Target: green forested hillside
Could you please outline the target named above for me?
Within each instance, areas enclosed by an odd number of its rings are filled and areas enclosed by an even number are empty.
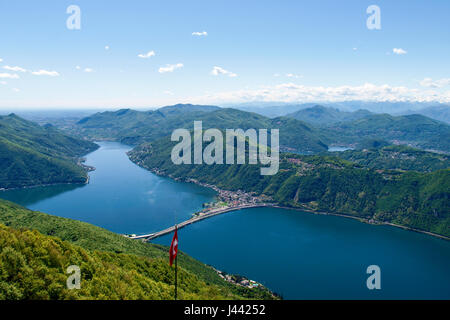
[[[412,171],[427,172],[450,168],[450,156],[443,154],[439,154],[420,150],[403,145],[401,146],[390,145],[379,148],[372,148],[361,150],[348,150],[343,152],[327,153],[338,157],[362,165],[360,166],[376,169],[386,169]]]
[[[280,129],[280,144],[282,148],[302,152],[318,152],[327,150],[327,146],[318,138],[319,134],[318,130],[298,120],[284,117],[272,119],[253,113],[232,109],[214,108],[210,106],[177,105],[163,108],[152,111],[143,112],[126,109],[113,112],[103,112],[81,120],[72,132],[93,139],[108,139],[115,140],[125,143],[135,145],[145,142],[150,142],[169,135],[177,128],[193,129],[193,121],[203,121],[203,128],[236,129]]]
[[[168,265],[168,249],[164,246],[149,244],[130,239],[87,223],[31,211],[10,202],[0,200],[0,299],[171,299],[173,295],[173,270]],[[274,297],[266,290],[245,288],[228,283],[221,279],[213,269],[180,252],[179,257],[179,297],[185,299],[239,299],[243,298],[270,299]],[[65,273],[66,267],[73,264],[80,266],[82,275],[81,290],[67,290],[65,285],[67,277]],[[28,231],[22,228],[37,230]]]
[[[50,126],[41,126],[12,114],[7,116],[0,116],[0,188],[12,188],[45,184],[64,183],[84,183],[87,178],[86,170],[77,164],[78,157],[96,149],[97,145],[88,141],[71,137]]]
[[[204,128],[233,129],[263,128],[280,130],[280,145],[282,150],[303,153],[314,153],[326,151],[329,144],[358,146],[368,139],[381,139],[398,144],[406,144],[423,149],[437,150],[450,152],[450,125],[419,115],[393,116],[386,114],[373,114],[364,110],[353,112],[343,112],[335,109],[318,106],[299,111],[286,117],[270,118],[254,113],[228,108],[219,108],[211,106],[176,105],[144,112],[127,109],[111,112],[98,113],[81,120],[72,128],[71,132],[92,139],[103,139],[114,140],[133,145],[155,141],[172,133],[174,129],[181,128],[192,129],[194,120],[203,121]]]
[[[323,140],[330,144],[352,144],[357,146],[361,142],[368,139],[381,139],[398,144],[406,144],[423,149],[437,150],[446,152],[450,152],[450,127],[448,124],[416,114],[403,116],[394,116],[386,114],[375,114],[353,121],[335,124],[322,129]]]
[[[158,259],[149,259],[130,255],[96,251],[90,252],[54,237],[44,236],[35,231],[16,230],[0,225],[0,299],[14,300],[19,299],[50,299],[54,300],[65,299],[171,299],[173,290],[171,284],[173,280],[173,275],[167,263]],[[180,298],[186,299],[211,298],[222,298],[219,288],[208,287],[194,276],[183,269],[179,272],[182,285],[180,289]],[[76,265],[81,268],[82,278],[80,290],[69,290],[66,286],[67,275],[64,270],[71,265]]]
[[[260,176],[260,165],[174,165],[171,161],[170,155],[172,143],[167,138],[156,143],[142,145],[129,152],[130,159],[139,165],[151,170],[155,170],[179,178],[193,178],[201,182],[213,184],[223,189],[251,191],[270,196],[276,202],[283,205],[327,212],[347,214],[383,222],[395,222],[406,226],[450,236],[450,169],[439,170],[431,173],[405,172],[390,170],[377,171],[336,157],[324,156],[304,156],[286,153],[281,155],[279,172],[273,176]]]
[[[187,123],[192,122],[205,114],[219,109],[218,107],[190,105],[176,105],[149,111],[139,111],[128,109],[123,109],[113,112],[101,112],[85,118],[81,119],[74,128],[72,132],[82,136],[87,137],[93,140],[114,140],[129,144],[137,144],[146,141],[151,141],[170,134],[176,128],[181,127]]]

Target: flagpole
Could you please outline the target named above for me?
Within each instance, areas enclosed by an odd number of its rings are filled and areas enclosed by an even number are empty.
[[[175,259],[175,300],[177,300],[177,256]]]
[[[178,253],[175,257],[175,300],[177,300],[177,261]],[[175,230],[177,230],[177,225],[175,225]]]

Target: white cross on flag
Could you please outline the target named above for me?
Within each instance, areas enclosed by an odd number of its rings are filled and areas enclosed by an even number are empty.
[[[175,231],[170,248],[169,252],[170,266],[172,266],[173,262],[177,255],[178,247],[177,226],[176,228],[175,226]]]

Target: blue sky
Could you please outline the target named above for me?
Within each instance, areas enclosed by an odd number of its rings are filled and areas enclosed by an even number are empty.
[[[319,1],[214,1],[91,1],[44,1],[0,1],[0,108],[84,108],[152,107],[181,102],[222,104],[232,102],[263,101],[309,102],[353,100],[406,100],[450,102],[450,0],[421,1],[363,1]],[[77,5],[81,10],[81,30],[69,30],[66,26],[68,5]],[[381,9],[381,30],[368,30],[366,8],[375,4]],[[154,51],[154,55],[144,58],[137,56]]]

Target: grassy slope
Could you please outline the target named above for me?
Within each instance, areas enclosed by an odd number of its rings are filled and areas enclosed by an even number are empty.
[[[0,223],[15,229],[24,228],[34,229],[45,235],[56,237],[52,240],[60,244],[59,238],[71,243],[73,251],[80,252],[74,246],[82,248],[94,259],[100,259],[100,265],[105,264],[104,257],[106,261],[114,260],[113,269],[124,263],[131,263],[130,268],[138,273],[133,279],[133,283],[137,284],[136,291],[130,292],[127,298],[143,298],[141,284],[145,285],[149,279],[156,279],[162,289],[159,296],[144,296],[148,298],[164,299],[170,297],[171,293],[167,292],[167,283],[173,283],[170,279],[172,272],[169,272],[167,259],[168,251],[166,247],[132,240],[98,227],[82,222],[31,211],[10,202],[0,200]],[[183,270],[186,282],[182,287],[186,287],[185,298],[262,298],[267,299],[271,297],[266,291],[253,290],[228,284],[219,277],[213,269],[180,252],[179,259],[179,265]],[[109,288],[102,292],[83,293],[92,298],[118,298],[117,292]],[[106,282],[100,286],[104,288],[122,278],[115,273],[115,279],[101,279]],[[200,288],[201,295],[196,295],[188,288],[187,284],[193,282],[193,288]],[[53,272],[58,280],[62,276],[61,268]],[[151,267],[156,270],[151,276],[147,276],[146,269]],[[75,253],[75,260],[80,261],[77,253]],[[87,269],[94,268],[95,264],[89,265]],[[120,283],[121,288],[127,283]],[[100,285],[98,279],[95,285]]]
[[[131,255],[97,251],[89,251],[54,237],[44,236],[36,231],[22,230],[16,230],[0,225],[0,299],[172,299],[174,274],[167,262],[160,259],[152,259]],[[206,299],[239,298],[215,285],[208,286],[192,273],[180,267],[179,272],[179,299]],[[66,286],[67,275],[64,270],[71,265],[76,265],[80,267],[82,277],[80,290],[69,290]]]
[[[76,163],[78,157],[97,148],[97,146],[91,142],[74,138],[66,135],[51,126],[42,127],[34,123],[20,118],[14,115],[0,116],[0,188],[12,188],[44,184],[65,183],[82,183],[86,181],[87,177],[86,171]]]

